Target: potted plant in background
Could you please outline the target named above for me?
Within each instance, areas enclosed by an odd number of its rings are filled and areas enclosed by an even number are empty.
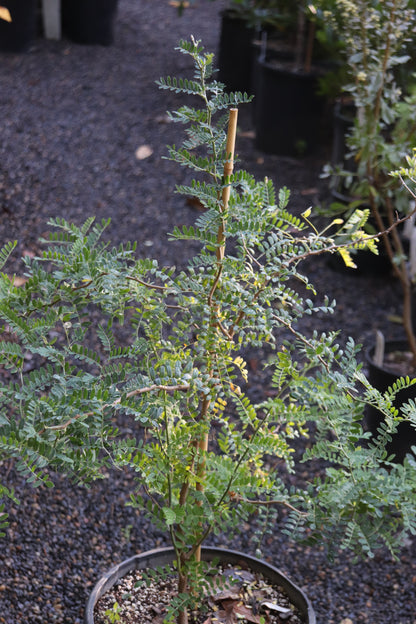
[[[282,0],[230,0],[229,6],[222,12],[218,54],[218,77],[226,85],[228,90],[253,93],[253,75],[256,52],[254,41],[259,38],[261,33],[269,31],[274,32],[280,29],[284,30],[286,23],[286,9]]]
[[[339,87],[344,70],[339,53],[339,43],[323,17],[324,11],[332,10],[333,0],[318,0],[312,3],[305,0],[290,2],[286,0],[231,0],[228,7],[222,14],[218,59],[219,79],[226,84],[229,90],[254,93],[253,117],[256,134],[255,143],[258,148],[266,152],[293,156],[300,156],[320,150],[330,136],[325,118]]]
[[[256,89],[255,114],[256,146],[265,152],[295,156],[300,156],[316,152],[325,145],[329,137],[325,120],[340,81],[338,74],[342,75],[343,65],[339,63],[339,41],[335,38],[328,21],[324,19],[324,9],[328,10],[332,3],[327,0],[319,0],[313,3],[301,0],[297,2],[283,3],[281,23],[283,27],[278,32],[277,36],[264,34],[260,48],[260,52],[255,63]]]
[[[416,103],[416,95],[410,91],[404,95],[394,78],[409,59],[405,48],[416,23],[415,12],[409,0],[393,0],[381,3],[359,0],[353,4],[345,0],[336,0],[337,11],[328,16],[343,39],[350,79],[343,89],[351,98],[355,115],[346,139],[347,156],[353,168],[327,168],[326,174],[335,172],[334,181],[350,199],[349,207],[336,202],[329,210],[332,219],[339,209],[347,215],[359,205],[370,207],[372,232],[380,232],[384,253],[393,274],[399,281],[403,297],[403,317],[404,341],[385,344],[380,336],[378,350],[374,346],[369,352],[370,380],[382,389],[388,388],[401,375],[414,375],[416,360],[416,345],[412,309],[414,270],[409,264],[409,244],[397,222],[401,220],[409,221],[413,209],[406,192],[397,178],[390,177],[390,171],[398,168],[416,142],[416,127],[414,114]],[[403,435],[397,436],[390,447],[400,459],[416,440],[414,429],[404,424],[401,428]],[[384,369],[384,350],[397,356],[404,351],[404,369],[392,363]],[[375,410],[368,410],[368,421],[371,428],[376,429],[382,416]],[[397,397],[398,404],[415,394],[412,388]],[[410,229],[413,246],[416,241]]]
[[[403,418],[392,405],[396,388],[383,395],[369,385],[356,361],[357,349],[350,339],[342,350],[336,342],[336,333],[319,334],[301,331],[303,316],[332,310],[327,301],[312,301],[315,290],[299,267],[303,259],[326,252],[347,255],[350,248],[374,243],[360,229],[366,214],[358,214],[357,228],[323,233],[312,227],[307,210],[300,219],[287,211],[289,192],[284,188],[276,195],[270,180],[258,182],[246,171],[233,171],[237,105],[248,100],[246,96],[224,94],[222,85],[211,78],[213,58],[194,41],[180,43],[179,51],[194,60],[194,79],[161,79],[160,87],[196,96],[203,108],[182,106],[171,118],[186,125],[187,137],[182,147],[169,149],[169,157],[198,174],[198,179],[178,188],[179,193],[196,195],[206,209],[191,227],[174,228],[171,240],[199,248],[184,271],[160,266],[156,260],[136,257],[134,244],[112,249],[99,240],[106,223],[94,225],[92,217],[79,227],[55,218],[49,246],[40,258],[25,258],[25,282],[20,287],[4,272],[0,279],[0,316],[4,324],[1,342],[0,449],[5,455],[19,458],[19,467],[31,480],[48,482],[47,465],[85,481],[104,476],[113,465],[135,477],[130,504],[145,511],[169,535],[173,549],[170,555],[178,583],[176,593],[162,617],[187,623],[190,610],[201,603],[205,588],[231,589],[217,572],[213,578],[203,563],[205,541],[211,533],[237,534],[246,518],[310,541],[328,539],[329,546],[353,549],[368,555],[384,543],[393,553],[414,528],[416,465],[410,458],[398,466],[390,462],[384,446]],[[271,392],[256,404],[250,396],[246,353],[269,346]],[[310,483],[295,489],[287,485],[286,477],[298,466],[291,446],[304,438],[310,425],[312,435],[301,461],[310,462]],[[379,406],[387,418],[377,435],[364,434],[360,425],[365,402]],[[100,581],[88,606],[85,622],[93,622],[93,602],[128,569],[140,564],[134,558]],[[305,622],[315,622],[309,602],[299,593],[297,603]],[[280,606],[265,600],[254,608],[278,611]],[[314,476],[314,459],[324,460],[328,467]],[[0,253],[3,265],[15,246],[8,243]],[[285,510],[279,526],[271,509]],[[214,114],[231,108],[230,112],[214,122]],[[114,619],[121,615],[122,605],[113,609]],[[14,496],[4,487],[3,495]]]
[[[355,8],[342,0],[335,0],[332,9],[324,11],[324,18],[331,26],[340,39],[340,52],[344,58],[343,65],[346,70],[338,104],[342,126],[337,134],[338,147],[334,149],[333,166],[341,166],[340,178],[333,176],[332,186],[347,200],[347,190],[357,185],[357,180],[354,176],[354,160],[361,163],[361,177],[365,178],[365,163],[361,156],[357,137],[351,137],[355,126],[360,125],[359,131],[368,137],[378,132],[381,124],[383,129],[392,129],[388,116],[394,124],[398,121],[400,102],[413,92],[414,80],[409,49],[412,39],[415,21],[414,14],[414,2],[410,0],[400,3],[401,8],[397,10],[396,3],[384,3],[375,5],[367,0],[361,1]],[[394,136],[388,131],[383,137],[392,145]],[[401,138],[408,142],[408,137],[404,134],[394,137],[399,144]],[[365,20],[366,28],[360,30],[360,19]],[[371,117],[369,112],[371,107],[376,115]],[[408,113],[403,125],[409,124]],[[385,38],[389,34],[388,46]],[[372,80],[378,87],[371,85]]]

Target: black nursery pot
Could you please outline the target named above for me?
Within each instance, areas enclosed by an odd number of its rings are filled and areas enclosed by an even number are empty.
[[[36,36],[36,12],[37,4],[36,0],[2,0],[1,5],[9,10],[12,21],[8,22],[0,19],[0,51],[15,52],[22,52],[26,51]]]
[[[387,452],[395,454],[395,461],[399,463],[403,462],[406,454],[412,452],[411,447],[416,445],[416,429],[408,423],[400,423],[396,434],[387,446]],[[383,367],[376,366],[373,361],[374,347],[370,347],[365,354],[368,367],[368,377],[371,384],[381,392],[386,391],[388,387],[392,386],[399,377]],[[383,418],[382,414],[374,408],[367,406],[365,416],[365,425],[368,430],[375,434]],[[402,390],[397,394],[394,404],[398,408],[410,399],[416,399],[416,386],[412,386]],[[396,351],[407,351],[408,347],[406,341],[388,341],[385,346],[385,353],[390,353]]]
[[[257,59],[255,68],[256,80],[256,96],[255,113],[256,147],[267,153],[290,156],[302,156],[314,153],[326,140],[324,121],[326,106],[326,99],[317,94],[319,75],[314,72],[307,73],[300,71],[293,71],[279,62]]]
[[[260,560],[236,551],[207,547],[202,549],[202,559],[209,562],[217,559],[224,564],[239,565],[252,571],[260,573],[269,581],[281,587],[285,592],[292,603],[300,612],[305,624],[316,624],[316,618],[312,605],[302,590],[285,576],[280,570]],[[157,566],[166,566],[173,562],[175,556],[173,548],[165,548],[149,551],[132,557],[115,566],[97,582],[90,595],[85,611],[84,624],[94,624],[94,608],[99,599],[120,579],[135,569],[155,568]]]
[[[218,55],[218,79],[225,84],[228,91],[237,91],[246,92],[250,95],[252,88],[251,81],[253,62],[253,48],[254,28],[250,27],[245,20],[236,17],[228,11],[223,11],[221,19],[221,28]]]
[[[356,113],[355,106],[351,103],[346,104],[338,101],[335,104],[333,115],[333,133],[332,156],[331,160],[334,166],[339,165],[343,167],[344,169],[354,171],[356,168],[353,157],[345,157],[348,151],[346,141],[346,137],[352,130]]]
[[[108,46],[112,44],[114,40],[114,24],[117,11],[118,0],[62,0],[62,27],[64,35],[76,43]]]

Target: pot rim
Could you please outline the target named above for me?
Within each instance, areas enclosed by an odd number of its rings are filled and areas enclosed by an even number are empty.
[[[374,363],[373,358],[375,347],[375,345],[373,344],[365,350],[365,358],[368,364],[376,370],[381,371],[388,373],[397,378],[401,375],[397,375],[384,366],[380,366]],[[403,339],[399,340],[385,340],[385,352],[389,353],[393,351],[410,351],[407,341]]]
[[[267,576],[268,572],[271,576],[270,580],[281,585],[294,605],[299,608],[307,619],[305,624],[316,624],[316,616],[310,601],[302,589],[292,581],[279,569],[265,561],[235,550],[207,546],[202,548],[202,558],[208,561],[221,556],[228,562],[237,563],[242,560],[254,571],[260,572]],[[145,568],[152,564],[151,560],[159,557],[163,560],[156,565],[171,562],[176,551],[171,547],[166,547],[149,550],[133,556],[112,567],[99,579],[93,588],[88,599],[85,610],[84,624],[94,624],[94,607],[101,596],[107,591],[121,578],[132,570]]]
[[[309,72],[306,71],[302,68],[293,68],[293,60],[289,60],[263,59],[259,56],[256,60],[261,69],[270,71],[275,74],[280,75],[295,77],[306,82],[314,82],[326,72],[318,65],[316,63]]]

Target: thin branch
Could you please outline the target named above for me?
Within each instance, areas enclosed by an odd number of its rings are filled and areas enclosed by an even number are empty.
[[[162,291],[166,291],[170,288],[166,286],[155,285],[157,284],[151,284],[140,279],[132,276],[127,276],[126,279],[137,282],[138,283],[148,288]]]
[[[350,241],[342,244],[336,243],[318,250],[309,250],[304,253],[286,260],[287,265],[303,260],[312,256],[317,256],[326,253],[332,253],[342,249],[347,249],[353,246]],[[416,205],[414,210],[404,217],[398,218],[387,228],[375,234],[366,236],[356,242],[356,245],[372,240],[376,240],[384,236],[385,237],[399,225],[410,219],[416,212]],[[233,327],[237,327],[241,322],[245,316],[244,310],[240,310],[233,324]],[[255,293],[253,300],[257,299],[267,286],[269,282],[267,282]],[[230,333],[230,338],[232,338],[234,334],[234,329]],[[416,198],[416,194],[410,191],[412,195]],[[272,275],[272,278],[276,277],[277,273]]]
[[[295,512],[299,515],[304,517],[308,516],[308,512],[304,512],[296,508],[287,501],[283,500],[274,500],[276,499],[262,501],[260,500],[250,500],[236,494],[236,496],[231,497],[238,502],[242,502],[258,506],[274,506],[279,505],[284,506],[291,510]]]
[[[190,384],[179,384],[170,386],[166,385],[154,385],[136,389],[131,391],[126,394],[126,398],[131,398],[148,392],[157,391],[171,392],[180,391],[186,391],[190,389]],[[87,417],[91,416],[96,412],[93,411],[85,413],[74,415],[70,420],[60,425],[52,426],[46,426],[37,433],[40,435],[46,431],[44,430],[64,430],[75,421],[83,417]],[[105,409],[109,407],[115,407],[121,403],[121,397],[110,404],[104,404],[101,409]]]
[[[156,385],[148,386],[143,388],[139,388],[135,390],[133,390],[126,394],[126,398],[130,398],[147,392],[158,391],[172,392],[179,391],[186,391],[190,389],[190,384],[184,384],[170,385],[172,386],[166,385],[158,385],[154,384]],[[114,406],[122,401],[118,398],[112,405]]]

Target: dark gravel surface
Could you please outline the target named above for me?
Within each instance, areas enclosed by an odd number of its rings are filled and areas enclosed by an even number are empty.
[[[180,103],[171,95],[157,90],[154,82],[159,76],[189,72],[187,58],[172,51],[180,37],[201,37],[207,50],[217,50],[222,0],[212,3],[201,0],[180,19],[167,0],[120,0],[114,45],[107,48],[76,45],[68,41],[51,42],[39,38],[25,55],[0,55],[0,240],[19,239],[18,254],[35,253],[39,248],[38,237],[46,232],[48,216],[62,216],[80,223],[89,215],[113,219],[106,235],[115,243],[137,238],[140,252],[180,265],[187,252],[182,246],[167,246],[165,234],[174,224],[191,223],[196,213],[171,189],[186,180],[187,172],[162,159],[166,144],[180,143],[180,127],[167,123],[165,112]],[[21,506],[10,509],[10,527],[0,547],[0,624],[81,623],[88,592],[102,571],[131,554],[167,543],[164,536],[155,532],[146,521],[124,505],[129,495],[129,476],[118,473],[86,490],[56,476],[54,490],[33,489],[23,484],[11,464],[0,461],[0,474],[21,498]],[[416,542],[409,543],[395,563],[383,552],[372,561],[356,564],[343,553],[329,566],[322,547],[306,551],[277,535],[266,544],[267,556],[306,590],[315,607],[319,624],[416,624]],[[382,328],[388,337],[400,336],[400,327],[387,319],[399,311],[398,289],[389,276],[347,275],[330,270],[325,259],[317,259],[307,269],[321,291],[338,300],[337,314],[314,322],[320,328],[340,329],[368,346],[376,328]],[[242,112],[238,149],[244,169],[292,188],[292,207],[301,211],[328,195],[318,175],[331,150],[325,145],[314,159],[296,160],[266,155],[254,149],[250,113]],[[251,552],[250,527],[243,527],[243,536],[230,545]],[[148,146],[149,157],[141,160],[135,155],[141,146]],[[12,268],[19,272],[19,261]]]

